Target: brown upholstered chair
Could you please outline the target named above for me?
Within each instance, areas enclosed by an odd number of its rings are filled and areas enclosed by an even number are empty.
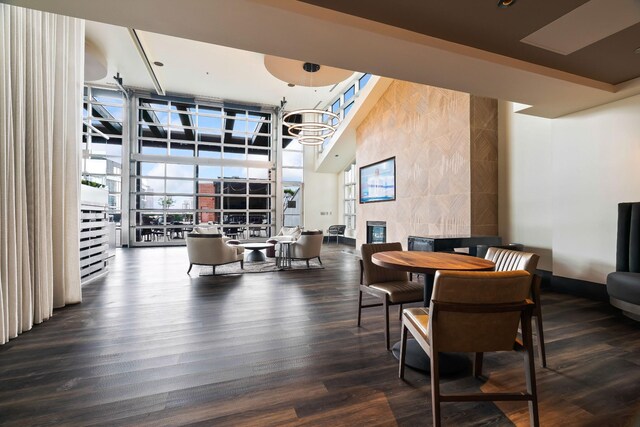
[[[406,272],[387,269],[373,264],[371,257],[374,253],[386,251],[402,251],[402,246],[400,242],[395,243],[373,244],[363,244],[361,248],[360,273],[360,282],[358,304],[357,326],[361,325],[361,308],[383,306],[385,314],[385,333],[386,349],[390,350],[389,325],[389,305],[400,305],[400,315],[402,308],[402,304],[423,301],[423,286],[417,283],[410,282]],[[363,292],[381,299],[381,303],[362,305],[362,298]]]
[[[484,258],[492,261],[496,263],[495,271],[505,271],[524,270],[529,272],[533,277],[531,297],[535,305],[533,311],[533,315],[536,320],[536,331],[539,357],[541,366],[546,368],[546,353],[545,349],[540,296],[541,277],[535,274],[539,258],[538,254],[493,247],[489,247]]]
[[[440,402],[497,401],[528,401],[531,425],[539,426],[536,385],[531,332],[531,314],[534,303],[528,299],[531,289],[531,275],[523,270],[501,272],[468,272],[440,271],[436,273],[430,308],[411,308],[403,310],[399,373],[400,378],[404,378],[404,360],[406,352],[407,332],[411,334],[430,357],[433,424],[440,427]],[[525,364],[526,392],[504,393],[441,394],[439,384],[439,352],[475,352],[474,376],[481,376],[483,352],[510,351],[523,351]],[[519,323],[522,324],[522,342],[517,341]]]

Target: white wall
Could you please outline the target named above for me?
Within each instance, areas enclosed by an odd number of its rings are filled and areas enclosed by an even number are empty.
[[[625,201],[640,201],[640,95],[553,120],[540,119],[516,114],[509,111],[510,103],[501,105],[500,138],[500,233],[512,240],[539,248],[544,256],[541,268],[552,270],[555,275],[605,284],[607,274],[615,269],[617,203]]]
[[[617,203],[627,201],[640,201],[640,96],[630,98],[552,121],[552,130],[554,193],[554,225],[553,238],[554,260],[553,267],[556,275],[604,283],[608,273],[615,270],[617,211]]]
[[[499,174],[499,233],[505,243],[524,243],[527,249],[540,255],[539,269],[552,270],[552,187],[551,120],[527,115],[513,113],[513,104],[506,102],[499,102]]]
[[[338,179],[341,174],[329,173],[318,173],[313,171],[313,167],[316,155],[316,148],[311,146],[305,146],[304,151],[304,164],[309,166],[304,167],[304,173],[303,177],[304,183],[304,225],[305,229],[319,229],[325,231],[331,225],[338,224],[339,213],[338,206]]]

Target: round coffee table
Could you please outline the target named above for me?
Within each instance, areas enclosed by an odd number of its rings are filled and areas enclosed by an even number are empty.
[[[275,246],[271,243],[246,243],[239,245],[252,251],[247,255],[246,260],[249,262],[262,262],[266,261],[266,257],[264,253],[261,252],[261,250],[270,248]]]

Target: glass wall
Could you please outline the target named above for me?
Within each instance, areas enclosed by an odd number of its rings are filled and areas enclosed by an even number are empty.
[[[273,232],[274,216],[274,148],[272,144],[272,113],[267,111],[158,98],[136,97],[136,140],[132,147],[131,176],[131,221],[133,229],[132,243],[137,245],[184,244],[184,235],[200,223],[214,223],[222,225],[227,234],[238,238],[267,237]]]
[[[354,161],[345,171],[344,176],[344,223],[346,226],[346,235],[355,236],[356,222],[356,166]]]
[[[331,103],[330,111],[340,116],[341,120],[344,120],[349,114],[353,106],[357,95],[368,84],[372,74],[366,73],[361,75],[353,81],[353,83]],[[321,147],[322,148],[318,154],[322,152],[331,142],[331,138],[326,138]],[[334,125],[337,121],[336,119],[331,119]],[[327,115],[325,122],[328,122],[329,118]]]
[[[123,153],[123,140],[127,134],[125,127],[127,112],[127,106],[123,94],[116,90],[91,87],[85,87],[83,100],[82,169],[83,179],[100,184],[108,189],[108,220],[116,223],[116,227],[120,228],[122,217],[122,175]]]
[[[289,138],[283,138],[282,157],[282,166],[283,200],[283,226],[288,227],[299,226],[303,226],[302,206],[304,153],[302,145]]]

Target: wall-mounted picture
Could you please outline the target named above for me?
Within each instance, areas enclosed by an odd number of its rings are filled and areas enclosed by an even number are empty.
[[[360,203],[366,203],[388,201],[392,201],[396,199],[395,176],[395,156],[360,168]]]

